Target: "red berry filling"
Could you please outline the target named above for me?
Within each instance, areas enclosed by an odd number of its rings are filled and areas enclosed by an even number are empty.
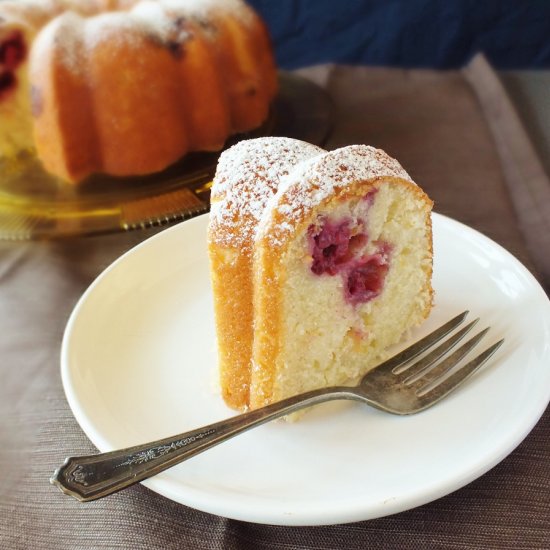
[[[311,271],[317,275],[325,274],[334,275],[339,271],[339,266],[347,260],[351,237],[350,224],[346,221],[336,224],[326,220],[319,233],[315,234],[315,229],[312,225],[309,229],[310,244],[313,260]]]
[[[0,63],[8,69],[14,69],[25,59],[26,51],[22,35],[19,31],[16,31],[7,39],[0,44]]]
[[[24,60],[26,56],[26,47],[21,32],[15,31],[6,39],[0,43],[0,99],[5,92],[15,87],[16,83],[16,78],[14,73],[17,68]]]
[[[361,258],[355,267],[351,268],[347,275],[345,290],[347,300],[352,304],[365,303],[379,295],[382,290],[384,282],[389,266],[385,257],[378,253],[373,255]]]
[[[367,193],[363,198],[363,199],[370,207],[374,203],[375,195],[377,194],[378,190],[377,188],[374,188],[367,192]]]
[[[3,91],[8,89],[12,87],[15,83],[15,77],[13,73],[9,72],[4,72],[6,73],[0,73],[0,98]]]
[[[360,220],[353,225],[351,218],[340,221],[324,220],[320,228],[312,225],[308,231],[310,251],[312,258],[311,271],[316,275],[328,275],[333,276],[338,274],[344,279],[344,295],[347,302],[353,305],[367,302],[379,295],[382,290],[389,265],[389,258],[391,251],[391,244],[383,242],[375,243],[377,251],[373,254],[367,254],[364,249],[368,242],[368,235],[363,231],[364,223]]]

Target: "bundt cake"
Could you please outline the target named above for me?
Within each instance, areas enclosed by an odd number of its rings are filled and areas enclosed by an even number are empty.
[[[226,404],[239,409],[255,408],[307,390],[353,382],[382,360],[388,347],[399,342],[405,333],[428,316],[432,303],[432,264],[431,201],[397,162],[382,151],[368,146],[354,145],[327,152],[309,144],[286,138],[263,138],[241,142],[221,154],[214,181],[208,239],[218,343],[221,386]]]
[[[147,174],[161,170],[191,151],[218,151],[230,135],[250,130],[260,125],[267,117],[277,86],[276,70],[266,28],[254,11],[240,0],[8,0],[0,2],[0,156],[12,157],[22,151],[34,151],[48,171],[64,180],[76,182],[96,172],[120,176]]]

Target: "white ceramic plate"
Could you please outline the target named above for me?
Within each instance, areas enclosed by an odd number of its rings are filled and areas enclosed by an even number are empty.
[[[542,414],[550,398],[550,302],[536,281],[514,257],[483,235],[451,219],[434,214],[434,232],[436,305],[430,318],[415,335],[419,337],[466,308],[492,327],[486,346],[504,336],[507,340],[487,366],[455,393],[432,409],[411,417],[393,416],[354,402],[331,403],[318,406],[297,423],[276,422],[261,426],[144,482],[147,487],[171,499],[206,512],[252,522],[293,525],[319,525],[363,520],[391,514],[424,504],[464,486],[498,463],[522,441]],[[62,349],[62,378],[68,401],[83,430],[102,452],[182,432],[235,414],[224,405],[216,389],[216,351],[205,239],[206,215],[168,229],[125,254],[95,281],[78,303],[67,326]]]

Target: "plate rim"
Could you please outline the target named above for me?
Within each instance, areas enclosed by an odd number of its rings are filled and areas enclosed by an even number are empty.
[[[193,488],[187,488],[185,499],[174,487],[174,482],[160,476],[140,482],[146,487],[171,500],[204,512],[232,519],[261,524],[296,526],[318,526],[367,520],[399,513],[437,500],[467,485],[493,468],[518,447],[542,417],[550,401],[550,384],[534,407],[533,412],[512,437],[507,439],[508,444],[491,455],[491,459],[485,461],[466,475],[445,484],[437,484],[413,495],[402,496],[393,502],[373,504],[363,507],[348,504],[347,509],[335,510],[310,508],[297,514],[281,511],[278,506],[248,510],[246,514],[232,513],[226,506],[215,503],[205,506],[204,500],[196,497],[205,493]],[[204,214],[165,229],[130,248],[105,268],[91,283],[73,307],[64,330],[60,353],[61,379],[67,402],[77,422],[90,441],[102,452],[114,449],[109,445],[105,445],[105,440],[81,406],[71,383],[71,370],[68,357],[71,336],[76,322],[84,305],[106,277],[130,256],[141,253],[144,249],[155,246],[158,241],[171,238],[180,231],[186,231],[186,226],[204,224],[209,214]],[[440,223],[447,224],[460,231],[472,232],[478,239],[502,253],[525,275],[531,289],[536,291],[544,302],[550,320],[550,300],[533,274],[508,250],[478,230],[448,216],[433,211],[432,223],[438,219]]]

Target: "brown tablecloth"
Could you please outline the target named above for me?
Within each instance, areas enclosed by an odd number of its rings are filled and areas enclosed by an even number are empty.
[[[77,299],[97,275],[119,255],[152,234],[152,230],[62,241],[0,243],[0,472],[0,547],[4,549],[122,548],[126,549],[211,548],[327,549],[346,548],[550,548],[550,413],[546,413],[523,443],[499,465],[463,489],[427,505],[389,517],[347,525],[300,528],[256,525],[209,515],[172,502],[139,485],[95,503],[79,504],[48,484],[49,477],[65,456],[96,451],[75,422],[64,396],[59,373],[59,350],[65,323]],[[395,156],[435,200],[437,210],[478,229],[511,251],[533,271],[548,288],[550,277],[550,184],[520,122],[496,77],[481,57],[459,72],[409,71],[333,66],[300,71],[327,89],[335,102],[335,125],[327,148],[353,143],[369,143]]]

